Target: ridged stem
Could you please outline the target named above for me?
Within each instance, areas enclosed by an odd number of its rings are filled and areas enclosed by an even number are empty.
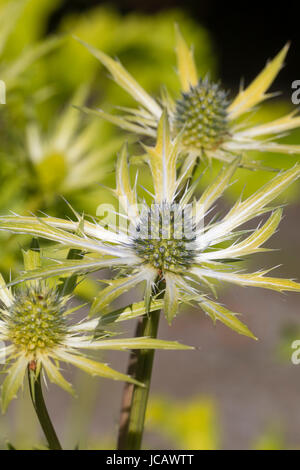
[[[29,366],[28,369],[28,377],[30,393],[32,402],[38,418],[40,424],[47,440],[50,450],[63,450],[57,436],[56,432],[51,421],[44,399],[42,390],[41,379],[41,375],[40,373],[36,376]]]
[[[118,442],[118,450],[139,450],[141,447],[143,435],[145,418],[151,381],[153,363],[155,350],[141,350],[137,352],[132,350],[129,361],[128,374],[144,384],[144,387],[129,384],[125,384],[122,403]],[[147,315],[145,315],[139,320],[136,331],[136,337],[144,336],[156,338],[158,330],[160,314],[160,309]]]

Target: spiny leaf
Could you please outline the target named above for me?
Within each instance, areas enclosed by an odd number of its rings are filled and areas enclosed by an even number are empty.
[[[99,326],[110,323],[123,321],[133,319],[143,315],[146,313],[145,309],[145,305],[144,301],[140,302],[134,303],[124,308],[119,309],[101,316],[99,320]],[[149,309],[149,313],[162,308],[164,303],[163,300],[152,300]]]
[[[98,376],[115,380],[118,380],[133,383],[140,386],[144,386],[141,383],[135,380],[131,377],[127,375],[114,370],[105,364],[97,362],[93,360],[87,358],[80,355],[71,354],[64,351],[60,351],[56,353],[58,359],[71,364],[88,373],[93,376]]]
[[[196,86],[198,82],[197,72],[192,50],[189,49],[183,37],[180,32],[179,28],[176,24],[176,45],[177,65],[181,86],[183,92],[188,92],[191,86]]]
[[[267,221],[260,229],[254,230],[252,234],[244,240],[239,243],[234,244],[225,249],[208,252],[201,253],[198,258],[199,261],[214,260],[223,260],[227,258],[233,261],[233,258],[245,256],[256,252],[265,251],[266,249],[259,247],[264,243],[273,235],[277,228],[280,222],[282,215],[282,209],[278,209],[274,211]]]
[[[40,254],[38,251],[34,250],[30,250],[26,251],[23,251],[23,255],[24,265],[25,270],[30,271],[30,270],[34,270],[40,267]]]
[[[155,136],[155,132],[149,129],[145,126],[138,125],[131,122],[125,116],[121,116],[115,115],[105,112],[99,108],[95,109],[91,109],[86,107],[82,107],[74,106],[78,109],[87,114],[94,115],[107,121],[117,126],[134,134],[143,134],[148,135],[152,137]]]
[[[275,134],[296,128],[300,126],[300,116],[295,116],[298,112],[298,110],[295,110],[290,113],[280,118],[264,124],[256,126],[251,127],[243,131],[236,133],[236,137],[241,137],[243,136],[248,138],[251,137],[256,137],[269,134]]]
[[[173,199],[176,188],[176,165],[178,153],[178,139],[172,141],[170,127],[168,117],[166,111],[164,111],[158,124],[157,139],[155,147],[144,146],[147,153],[153,179],[155,190],[156,202],[166,201],[170,203]]]
[[[247,199],[241,202],[240,201],[230,210],[222,221],[214,226],[205,233],[202,238],[202,242],[205,244],[218,239],[226,233],[228,233],[240,225],[263,212],[266,205],[271,202],[293,182],[300,177],[300,166],[298,164],[291,168],[278,174]]]
[[[43,367],[49,379],[52,383],[54,383],[69,393],[74,396],[75,394],[74,390],[71,384],[65,380],[61,373],[59,371],[57,366],[53,364],[54,363],[50,360],[45,357],[43,359]]]
[[[116,262],[118,266],[122,263],[117,259],[110,259],[104,258],[103,260],[95,259],[69,260],[61,261],[53,265],[39,268],[28,272],[26,272],[9,283],[10,286],[17,284],[21,282],[26,282],[31,280],[40,279],[44,279],[53,276],[60,276],[64,274],[71,273],[83,274],[84,273],[91,272],[112,266]]]
[[[247,326],[242,323],[236,316],[237,314],[230,311],[224,307],[214,302],[209,300],[205,300],[200,303],[201,308],[211,317],[214,322],[217,320],[221,321],[221,322],[238,333],[249,337],[255,339],[257,339],[250,330],[249,330]]]
[[[121,295],[139,283],[144,281],[148,279],[150,274],[151,278],[155,276],[154,272],[143,270],[136,274],[123,278],[117,279],[110,281],[110,285],[102,290],[99,294],[95,299],[92,305],[90,313],[92,316],[100,312],[110,304],[114,300]]]
[[[282,66],[290,44],[286,44],[273,60],[268,63],[262,71],[246,89],[247,90],[241,90],[238,95],[228,109],[230,119],[234,119],[254,107],[258,103],[268,97],[265,93],[275,78]]]
[[[9,307],[14,300],[13,296],[10,290],[10,289],[7,288],[5,281],[1,273],[0,274],[0,299],[3,303],[5,306]]]
[[[213,182],[208,187],[203,193],[197,203],[197,212],[201,210],[204,214],[211,208],[214,203],[223,193],[227,188],[231,179],[235,172],[240,162],[240,158],[236,158],[233,162],[223,168]]]
[[[62,279],[62,282],[59,288],[60,292],[64,295],[68,295],[72,293],[76,287],[78,277],[76,274],[72,274],[72,275],[66,278],[67,279]],[[83,252],[79,250],[70,249],[68,253],[67,258],[67,259],[74,260],[82,260],[83,256]]]
[[[96,57],[111,73],[115,81],[137,101],[143,105],[147,109],[157,118],[159,118],[161,114],[161,110],[159,106],[146,92],[126,70],[121,64],[113,59],[103,52],[91,46],[84,41],[76,37],[74,38],[90,51],[90,53]]]
[[[138,215],[136,193],[131,187],[129,171],[128,160],[128,150],[127,145],[124,145],[121,151],[117,160],[116,177],[116,185],[117,183],[116,192],[118,197],[124,209],[135,219]]]
[[[6,411],[9,404],[12,399],[15,398],[19,390],[23,383],[24,377],[28,363],[27,357],[20,356],[8,370],[6,378],[2,386],[2,398],[1,402],[3,414]]]
[[[115,339],[92,341],[82,346],[83,349],[87,349],[104,350],[108,349],[111,350],[123,350],[146,349],[154,349],[177,350],[182,350],[193,349],[193,347],[188,346],[181,344],[176,341],[167,341],[153,338],[145,337],[136,337],[138,338]]]
[[[176,276],[171,273],[167,273],[169,274],[165,274],[166,288],[164,299],[164,312],[167,320],[170,325],[173,319],[178,312],[179,302],[179,294],[177,285],[176,280]]]
[[[300,292],[300,284],[292,280],[287,279],[267,277],[265,275],[271,270],[258,271],[260,272],[246,274],[226,272],[221,272],[196,268],[193,270],[199,274],[197,275],[206,277],[236,284],[243,286],[255,287],[259,287],[274,290],[279,292],[286,291],[291,291]]]

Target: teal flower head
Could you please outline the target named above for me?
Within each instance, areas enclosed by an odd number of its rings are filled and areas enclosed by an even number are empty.
[[[288,44],[272,59],[246,89],[241,89],[235,98],[229,99],[228,91],[223,89],[221,84],[212,81],[207,77],[203,79],[198,77],[197,70],[192,51],[185,42],[178,28],[176,28],[176,42],[177,70],[181,88],[180,96],[172,97],[164,87],[161,98],[157,100],[150,96],[136,81],[119,62],[114,60],[101,51],[79,40],[109,71],[116,83],[132,96],[140,108],[126,108],[121,115],[109,114],[102,110],[91,110],[87,108],[81,108],[86,112],[95,114],[132,133],[141,136],[145,136],[155,139],[158,125],[164,108],[167,109],[172,137],[176,136],[178,132],[182,132],[181,151],[190,161],[195,161],[199,157],[208,161],[216,159],[229,164],[238,156],[242,157],[240,165],[257,170],[260,166],[258,162],[252,162],[247,156],[247,151],[274,152],[294,154],[300,154],[300,145],[294,145],[282,144],[277,141],[284,133],[300,126],[300,118],[296,111],[273,121],[252,125],[249,119],[249,113],[253,112],[262,102],[272,96],[267,91],[281,68],[288,50]]]
[[[42,278],[52,275],[72,273],[82,274],[106,268],[116,269],[119,274],[104,282],[108,285],[95,297],[90,313],[103,317],[112,301],[122,294],[140,284],[145,284],[145,308],[148,312],[162,305],[167,319],[170,324],[182,303],[198,305],[214,320],[219,320],[240,333],[253,337],[254,336],[235,314],[215,301],[217,281],[245,286],[261,287],[278,291],[300,291],[300,285],[295,281],[270,277],[268,268],[252,273],[244,273],[242,259],[264,250],[263,246],[276,230],[281,219],[282,209],[271,204],[278,195],[300,176],[299,165],[278,174],[256,192],[244,200],[240,199],[226,214],[210,221],[209,214],[216,202],[227,188],[239,164],[239,158],[224,167],[214,181],[208,186],[200,197],[196,198],[197,180],[188,186],[186,176],[190,169],[186,164],[178,170],[178,160],[182,134],[173,140],[167,113],[163,113],[159,125],[156,145],[144,147],[152,177],[154,190],[149,203],[139,197],[137,180],[133,186],[129,174],[127,148],[123,148],[117,162],[115,195],[121,203],[120,219],[125,222],[118,227],[103,225],[100,220],[85,221],[78,214],[78,221],[73,221],[49,217],[40,218],[16,216],[0,217],[0,228],[18,233],[26,233],[55,241],[66,247],[80,249],[85,255],[79,260],[59,261],[55,264],[24,274],[19,280]],[[268,219],[254,231],[242,230],[243,224],[267,212],[271,213]]]

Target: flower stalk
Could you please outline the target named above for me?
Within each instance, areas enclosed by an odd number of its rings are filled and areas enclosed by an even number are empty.
[[[51,420],[44,400],[41,382],[41,375],[40,371],[36,377],[35,371],[33,371],[30,364],[28,367],[28,378],[31,400],[40,424],[43,431],[47,440],[48,444],[50,450],[62,450],[62,448],[53,425]]]
[[[118,442],[118,450],[140,450],[142,442],[146,412],[151,381],[152,372],[155,350],[140,350],[136,352],[132,350],[129,361],[128,373],[136,379],[144,384],[144,387],[129,384],[124,386],[124,390],[122,404]],[[160,313],[160,309],[139,319],[136,331],[136,337],[146,336],[147,337],[156,338],[158,332]]]

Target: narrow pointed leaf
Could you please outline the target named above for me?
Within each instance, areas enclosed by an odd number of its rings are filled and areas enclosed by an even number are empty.
[[[200,303],[201,308],[211,317],[213,321],[219,320],[227,326],[238,333],[249,337],[253,339],[257,339],[245,324],[244,324],[237,318],[237,314],[230,311],[224,307],[214,302],[209,300],[205,300]]]
[[[267,221],[260,229],[254,230],[252,234],[240,243],[237,243],[224,249],[208,252],[204,252],[199,255],[197,259],[200,263],[207,260],[217,260],[228,259],[232,258],[241,257],[258,252],[266,250],[264,248],[260,248],[262,244],[266,242],[275,232],[280,222],[282,215],[282,209],[278,209],[274,211]]]
[[[264,275],[271,270],[259,271],[260,272],[246,274],[226,272],[220,272],[212,270],[208,270],[199,268],[194,268],[193,270],[197,275],[227,282],[237,284],[243,286],[264,288],[274,290],[279,292],[286,291],[291,291],[300,292],[300,284],[292,280],[287,279],[268,277]]]
[[[134,379],[127,375],[114,370],[105,364],[97,362],[93,360],[84,357],[80,355],[76,355],[72,354],[62,351],[61,351],[55,355],[57,355],[58,359],[69,363],[88,373],[93,376],[98,376],[115,380],[118,380],[133,383],[142,386],[142,384]]]
[[[53,364],[51,360],[44,357],[43,360],[43,367],[50,381],[55,384],[62,388],[69,393],[74,396],[75,392],[71,384],[65,380],[61,373],[59,371],[57,366]]]
[[[236,158],[232,163],[223,168],[215,179],[208,187],[203,193],[197,203],[197,214],[200,214],[197,218],[199,220],[200,216],[208,211],[219,197],[220,197],[227,188],[232,177],[237,169],[240,162],[240,158]]]
[[[176,188],[176,165],[178,153],[178,140],[172,141],[170,127],[168,117],[166,111],[164,111],[158,125],[157,135],[157,139],[155,147],[148,147],[144,146],[145,150],[146,150],[155,188],[156,202],[160,203],[161,201],[172,202]]]
[[[13,296],[10,290],[10,289],[7,288],[5,281],[1,273],[0,274],[0,299],[6,307],[9,307],[12,303],[14,300]]]
[[[164,312],[167,320],[170,325],[178,312],[179,302],[179,294],[177,285],[176,280],[177,276],[173,274],[169,273],[165,275],[166,287],[164,299]]]
[[[134,303],[133,304],[122,309],[119,309],[101,316],[99,320],[99,326],[110,323],[123,321],[133,319],[146,314],[145,306],[145,302],[144,301],[140,302]],[[152,312],[158,310],[162,308],[164,303],[163,300],[152,300],[150,304],[148,312]]]
[[[121,204],[128,214],[135,220],[138,215],[137,204],[137,200],[135,191],[131,187],[129,171],[128,158],[128,152],[127,145],[124,145],[120,153],[117,161],[116,176],[116,182],[117,186],[116,189],[116,193],[119,198]]]
[[[256,137],[271,134],[276,134],[299,127],[300,125],[300,116],[295,116],[295,114],[299,112],[296,110],[280,118],[264,124],[252,127],[236,134],[236,138],[245,137]]]
[[[89,50],[89,52],[93,55],[109,70],[113,77],[115,81],[137,101],[143,105],[147,109],[157,118],[159,118],[161,114],[161,110],[159,106],[146,92],[126,70],[121,64],[113,59],[103,52],[91,46],[85,42],[78,38],[74,38],[77,40],[85,47]]]
[[[121,295],[138,284],[150,278],[153,279],[155,278],[156,274],[155,270],[149,268],[148,270],[144,269],[140,272],[134,275],[128,276],[124,278],[112,280],[109,286],[103,289],[95,299],[92,305],[90,314],[93,315],[100,313],[114,300]]]
[[[271,202],[292,183],[300,177],[300,165],[295,165],[295,166],[285,171],[278,174],[263,186],[251,196],[246,199],[245,201],[239,202],[228,212],[223,221],[217,224],[210,229],[202,236],[201,240],[204,245],[209,244],[212,240],[216,240],[225,234],[230,232],[241,224],[260,214],[264,207]]]
[[[193,347],[188,346],[181,344],[176,341],[168,341],[146,337],[136,337],[138,338],[118,339],[114,339],[86,342],[81,346],[83,349],[106,350],[123,350],[146,349],[154,349],[177,350],[182,350],[193,349]]]
[[[185,41],[178,27],[176,27],[176,45],[177,65],[181,86],[183,92],[188,92],[191,86],[196,86],[198,82],[197,72],[192,50],[190,50]]]
[[[230,119],[233,119],[254,107],[258,103],[265,99],[267,96],[265,93],[277,75],[282,66],[290,44],[286,44],[283,48],[272,61],[269,62],[262,71],[245,90],[241,90],[236,98],[228,109]]]

